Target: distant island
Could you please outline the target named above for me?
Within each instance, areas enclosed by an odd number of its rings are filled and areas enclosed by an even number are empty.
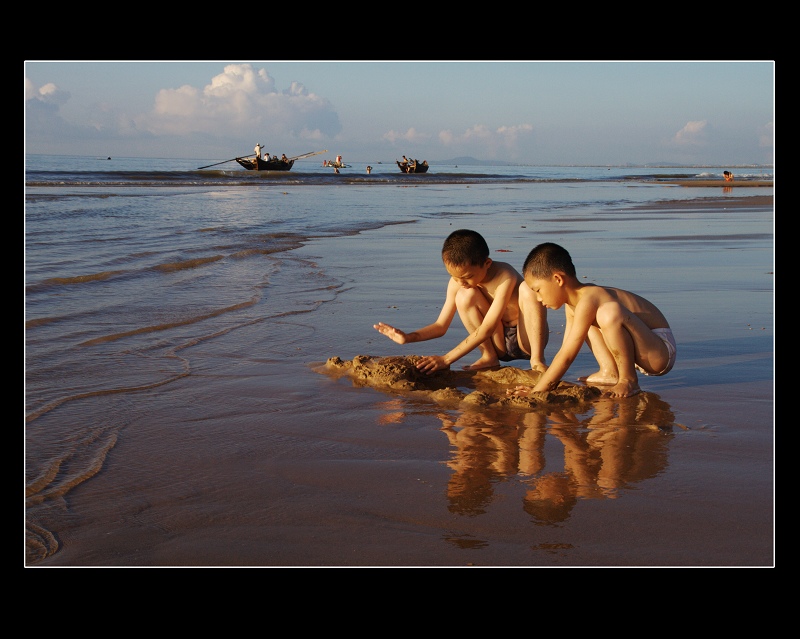
[[[639,164],[632,163],[618,164],[530,164],[523,162],[511,162],[499,160],[482,160],[469,156],[460,156],[455,158],[431,161],[427,160],[431,167],[452,165],[457,166],[518,166],[577,167],[639,168],[646,168],[650,169],[661,168],[716,168],[718,165],[684,164],[673,162],[651,162]],[[774,169],[774,164],[730,164],[727,168],[736,169],[756,169],[761,168]],[[393,162],[382,162],[388,164]]]

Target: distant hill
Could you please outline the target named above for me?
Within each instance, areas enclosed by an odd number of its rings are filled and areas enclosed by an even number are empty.
[[[451,165],[478,166],[513,166],[514,164],[510,162],[495,160],[479,160],[470,156],[462,156],[446,160],[428,161],[431,166]]]

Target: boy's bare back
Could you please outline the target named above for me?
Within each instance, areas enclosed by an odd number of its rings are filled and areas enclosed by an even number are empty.
[[[649,329],[668,328],[669,324],[661,311],[650,301],[632,292],[622,289],[591,284],[583,284],[577,291],[579,298],[578,305],[584,298],[587,303],[591,301],[591,307],[597,308],[605,302],[614,301],[619,303],[638,317]],[[597,326],[596,318],[592,323]],[[574,314],[575,308],[572,308]]]

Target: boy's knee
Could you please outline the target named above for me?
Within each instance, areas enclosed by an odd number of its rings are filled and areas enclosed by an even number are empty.
[[[456,294],[455,300],[458,308],[464,308],[476,304],[479,295],[483,297],[478,289],[470,288],[460,288]]]
[[[597,323],[601,328],[606,327],[620,326],[624,321],[624,311],[622,306],[617,303],[611,303],[607,304],[603,304],[597,311],[596,316]]]

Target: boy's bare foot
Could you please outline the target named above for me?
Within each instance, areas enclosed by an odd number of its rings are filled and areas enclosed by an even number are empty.
[[[641,390],[636,380],[619,380],[621,381],[607,391],[603,393],[604,397],[620,398],[631,397],[641,392]]]
[[[616,375],[609,373],[604,373],[602,370],[585,377],[579,377],[577,380],[588,384],[605,385],[613,385],[617,383],[618,379]]]
[[[546,372],[547,368],[548,368],[546,364],[539,362],[533,363],[535,362],[531,362],[531,370],[536,371],[542,373]]]
[[[496,357],[486,357],[482,356],[472,364],[463,366],[463,370],[478,370],[486,368],[495,367],[499,365],[499,359]]]

